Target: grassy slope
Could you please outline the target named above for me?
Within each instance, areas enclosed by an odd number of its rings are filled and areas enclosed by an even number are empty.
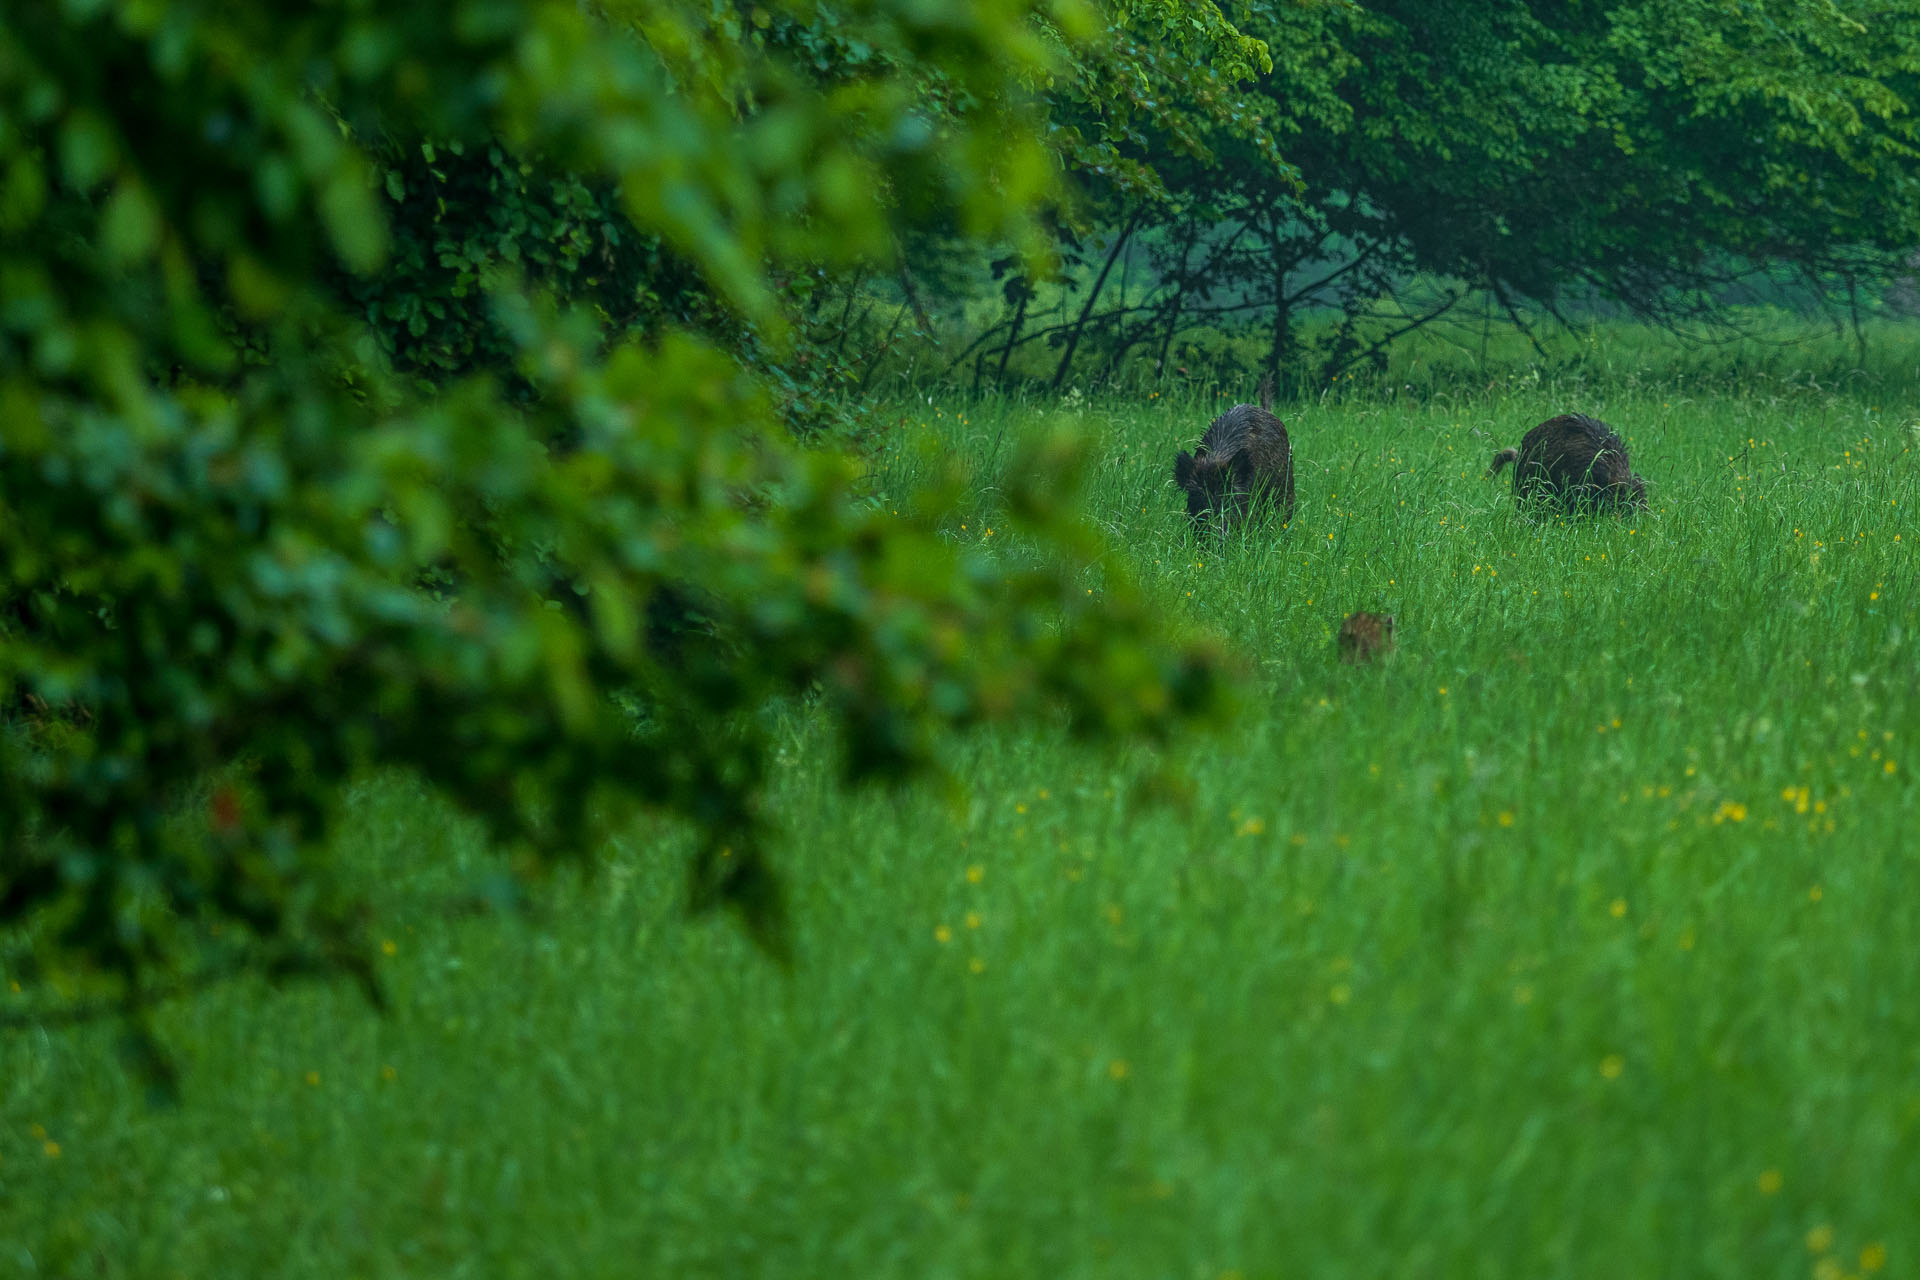
[[[796,719],[778,792],[804,952],[783,978],[725,928],[680,920],[677,867],[640,831],[597,882],[555,884],[527,919],[449,918],[432,904],[491,865],[468,830],[398,784],[368,789],[343,852],[381,879],[395,1015],[378,1020],[348,991],[222,989],[171,1007],[162,1028],[185,1062],[186,1104],[152,1111],[114,1055],[111,1030],[0,1033],[0,1266],[57,1275],[904,1276],[1654,1275],[1801,1276],[1820,1258],[1920,1268],[1920,836],[1919,440],[1909,403],[1774,384],[1720,396],[1620,382],[1609,392],[1523,385],[1476,398],[1314,404],[1287,412],[1299,459],[1300,512],[1284,535],[1198,552],[1180,531],[1165,478],[1172,448],[1197,436],[1209,409],[1157,401],[1081,412],[1102,443],[1091,499],[1128,561],[1168,608],[1233,638],[1252,662],[1242,718],[1156,759],[1081,750],[1041,732],[954,743],[955,790],[837,796],[827,744]],[[1651,514],[1583,527],[1529,526],[1480,471],[1532,421],[1572,407],[1613,420],[1655,490]],[[981,508],[954,516],[956,536],[986,536],[994,459],[1036,411],[1001,405],[926,420],[979,467]],[[1396,612],[1402,651],[1380,670],[1337,666],[1330,641],[1342,612],[1364,606]]]

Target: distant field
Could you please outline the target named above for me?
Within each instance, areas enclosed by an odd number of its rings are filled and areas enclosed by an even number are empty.
[[[1082,749],[1047,731],[953,742],[950,786],[839,796],[828,741],[795,711],[775,797],[801,945],[785,976],[722,922],[685,922],[674,833],[634,831],[599,878],[550,884],[525,917],[450,914],[443,903],[497,868],[469,828],[396,781],[365,789],[340,854],[376,887],[393,1013],[379,1018],[349,989],[227,987],[174,1003],[159,1021],[184,1070],[184,1104],[150,1110],[108,1027],[0,1032],[0,1273],[73,1277],[947,1277],[1699,1276],[1920,1275],[1920,405],[1909,378],[1671,380],[1620,371],[1573,384],[1507,377],[1483,394],[1331,397],[1289,407],[1301,499],[1293,527],[1225,546],[1195,546],[1178,520],[1168,464],[1228,399],[914,405],[906,414],[970,462],[976,484],[952,531],[997,548],[993,481],[1020,433],[1064,414],[1098,441],[1090,499],[1122,565],[1174,613],[1227,638],[1247,659],[1239,718],[1163,752]],[[1483,472],[1492,453],[1548,414],[1578,408],[1614,423],[1653,492],[1648,514],[1573,526],[1528,524]],[[1400,652],[1375,670],[1336,664],[1333,630],[1356,607],[1397,614]],[[882,495],[905,491],[916,455],[902,449],[879,468]]]

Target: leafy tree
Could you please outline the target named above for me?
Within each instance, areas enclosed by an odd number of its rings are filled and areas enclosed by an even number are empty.
[[[1071,506],[1080,457],[1069,439],[1040,441],[1011,475],[1007,516],[1037,547],[1032,567],[1009,572],[952,537],[939,488],[884,509],[860,496],[857,460],[791,443],[766,370],[793,344],[795,299],[820,272],[891,261],[903,232],[925,223],[1038,251],[1057,178],[1032,92],[1102,20],[1076,0],[859,6],[471,0],[429,9],[359,3],[265,7],[97,0],[8,8],[0,29],[0,919],[26,924],[45,972],[88,973],[135,1012],[175,974],[260,966],[274,973],[368,971],[350,888],[328,875],[328,845],[345,784],[371,768],[406,768],[488,823],[500,840],[549,857],[582,855],[636,807],[679,816],[698,837],[689,879],[695,905],[731,904],[774,952],[788,945],[758,799],[769,743],[756,711],[780,696],[811,697],[841,730],[848,779],[901,776],[930,764],[935,732],[1013,715],[1057,716],[1087,734],[1161,734],[1217,703],[1222,662],[1206,644],[1173,636],[1115,570],[1095,596],[1079,580],[1100,544]]]
[[[1072,332],[1095,331],[1110,351],[1153,336],[1164,350],[1180,324],[1257,314],[1269,325],[1268,363],[1306,382],[1379,355],[1395,335],[1444,316],[1473,290],[1489,290],[1516,318],[1527,301],[1557,311],[1574,301],[1605,300],[1659,321],[1712,312],[1728,284],[1758,270],[1788,274],[1819,290],[1895,269],[1919,236],[1920,5],[1882,1],[1837,4],[1784,0],[1717,6],[1666,0],[1570,5],[1508,0],[1466,6],[1437,0],[1245,0],[1223,9],[1233,27],[1270,49],[1274,68],[1223,117],[1211,75],[1145,63],[1153,110],[1134,114],[1115,142],[1134,167],[1080,164],[1071,171],[1115,246],[1131,237],[1150,241],[1160,276],[1158,292],[1130,306],[1076,316]],[[1310,340],[1296,321],[1301,309],[1331,307],[1345,318]],[[1417,271],[1440,277],[1446,286],[1417,304],[1399,289]],[[1070,118],[1084,109],[1070,100],[1055,109]]]
[[[1352,47],[1367,72],[1348,92],[1365,116],[1386,116],[1396,126],[1351,132],[1326,163],[1388,216],[1421,266],[1552,306],[1568,295],[1598,294],[1655,318],[1671,317],[1740,271],[1780,265],[1814,280],[1838,266],[1904,253],[1920,229],[1920,155],[1911,108],[1920,98],[1920,9],[1910,4],[1811,4],[1793,0],[1711,8],[1665,0],[1573,8],[1510,1],[1464,14],[1421,3],[1373,6]],[[1423,135],[1407,125],[1414,119],[1432,122]]]

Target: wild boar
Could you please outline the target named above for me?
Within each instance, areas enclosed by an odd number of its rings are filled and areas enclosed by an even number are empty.
[[[1284,523],[1292,521],[1295,499],[1291,444],[1284,424],[1271,412],[1272,384],[1270,377],[1261,383],[1259,404],[1238,404],[1213,419],[1194,452],[1179,451],[1174,461],[1174,480],[1186,493],[1189,518],[1197,525],[1227,533],[1277,508]]]
[[[1497,452],[1486,475],[1493,477],[1509,462],[1514,463],[1514,494],[1522,503],[1551,502],[1574,511],[1617,510],[1623,508],[1646,509],[1645,481],[1631,471],[1625,444],[1606,423],[1582,414],[1563,414],[1542,422],[1526,433],[1518,449],[1509,448]]]

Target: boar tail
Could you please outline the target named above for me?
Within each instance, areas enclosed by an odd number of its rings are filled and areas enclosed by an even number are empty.
[[[1520,453],[1514,448],[1507,448],[1496,453],[1486,474],[1489,477],[1496,476],[1506,464],[1517,462]]]

